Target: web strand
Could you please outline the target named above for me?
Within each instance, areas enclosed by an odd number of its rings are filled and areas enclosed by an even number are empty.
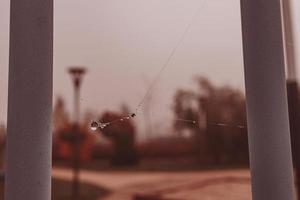
[[[151,94],[155,86],[160,79],[161,76],[164,71],[169,65],[177,50],[180,46],[184,40],[192,25],[199,12],[203,9],[205,1],[206,0],[203,0],[202,4],[197,10],[192,18],[191,22],[187,25],[183,33],[174,47],[171,51],[164,64],[158,73],[150,86],[146,92],[142,99],[138,105],[136,109],[136,113],[137,112],[140,110],[144,103]]]
[[[130,116],[126,116],[109,122],[99,122],[93,121],[91,124],[91,128],[94,132],[95,131],[99,128],[103,130],[105,128],[109,126],[129,120],[130,120],[135,117]],[[207,122],[208,125],[218,126],[222,127],[235,128],[241,129],[245,129],[248,127],[245,125],[239,125],[241,124],[233,125],[231,124],[221,123]],[[172,120],[177,121],[184,123],[188,123],[192,124],[196,126],[199,122],[194,120],[184,119],[177,118]]]
[[[107,122],[101,122],[93,121],[91,124],[91,128],[94,132],[95,131],[99,128],[103,130],[105,128],[111,125],[113,125],[117,123],[121,123],[132,119],[136,117],[140,114],[144,113],[145,112],[141,112],[137,115],[136,113],[130,113],[120,118]],[[240,124],[233,124],[218,122],[213,122],[207,121],[206,124],[209,125],[223,127],[231,128],[246,129],[247,127],[246,125]],[[192,124],[199,127],[200,121],[196,120],[180,118],[174,118],[173,121],[176,121],[184,123]]]

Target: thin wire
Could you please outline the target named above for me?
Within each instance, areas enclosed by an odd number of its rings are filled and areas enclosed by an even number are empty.
[[[102,129],[106,128],[106,127],[120,122],[124,122],[125,120],[129,120],[137,116],[136,115],[135,113],[131,113],[129,114],[124,116],[111,121],[105,122],[100,122],[102,121],[96,122],[98,121],[92,121],[91,123],[91,127],[94,128],[95,128],[96,125],[96,128],[100,128]]]
[[[208,125],[219,126],[235,128],[238,128],[243,129],[248,127],[246,125],[238,124],[232,124],[220,122],[216,122],[208,121],[206,122]],[[181,118],[173,118],[174,121],[182,122],[184,123],[188,123],[196,125],[196,124],[199,125],[199,121],[197,120]],[[152,113],[152,115],[157,115],[157,113]],[[143,113],[145,112],[140,112]]]
[[[97,123],[97,127],[101,128],[102,129],[107,128],[105,127],[118,123],[126,121],[124,120],[129,120],[135,117],[136,116],[129,115],[121,118],[119,118],[115,120],[107,122],[91,122],[93,123]],[[241,124],[235,125],[225,123],[221,123],[207,122],[208,125],[218,126],[225,127],[234,128],[245,129],[248,127],[245,125],[239,125]],[[175,118],[174,121],[177,121],[185,123],[196,124],[194,125],[199,124],[196,120],[183,119],[179,118]]]
[[[173,120],[178,121],[189,123],[196,124],[196,121],[194,120],[192,120],[186,119],[177,118]]]
[[[123,122],[134,118],[141,114],[145,114],[145,111],[141,111],[141,109],[139,113],[128,113],[124,116],[111,121],[105,122],[100,122],[95,121],[91,122],[91,128],[92,126],[94,129],[94,125],[92,125],[96,123],[96,127],[102,129],[106,128],[106,127],[114,124]],[[231,124],[223,122],[219,122],[207,121],[206,124],[208,125],[224,127],[232,128],[245,129],[247,128],[247,125],[239,124]],[[196,126],[200,126],[199,120],[195,120],[182,118],[173,118],[174,121],[178,121],[179,122],[192,124]],[[152,115],[158,115],[157,113],[153,113],[152,111]]]
[[[246,125],[236,124],[235,125],[224,123],[209,122],[207,123],[210,125],[219,126],[228,127],[237,128],[244,129],[248,127]]]
[[[177,50],[181,44],[184,40],[192,25],[199,12],[201,11],[205,4],[205,1],[207,0],[203,0],[202,3],[202,4],[197,10],[193,16],[190,23],[188,24],[180,38],[175,46],[171,51],[169,56],[167,57],[166,61],[160,70],[155,78],[147,91],[138,105],[136,109],[136,112],[138,112],[138,109],[139,111],[148,97],[149,97],[153,90],[155,86],[159,80],[163,72],[169,65]]]

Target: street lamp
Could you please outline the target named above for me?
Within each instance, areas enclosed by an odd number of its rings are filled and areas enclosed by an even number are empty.
[[[72,78],[73,83],[74,87],[74,112],[73,131],[74,135],[73,146],[73,180],[72,193],[73,199],[78,199],[79,193],[79,179],[80,159],[80,133],[79,129],[80,113],[80,89],[82,81],[83,76],[86,72],[86,68],[78,66],[73,66],[75,67],[70,67],[68,71]]]
[[[83,67],[71,67],[70,69],[69,67],[69,72],[72,78],[74,87],[74,123],[77,124],[79,123],[79,119],[80,113],[79,109],[80,91],[80,87],[82,82],[82,78],[85,73],[86,73],[86,69]]]

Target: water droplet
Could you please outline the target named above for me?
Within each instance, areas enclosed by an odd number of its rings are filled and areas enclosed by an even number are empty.
[[[110,123],[101,123],[100,122],[99,127],[102,129],[106,128],[109,124]]]
[[[94,121],[93,121],[90,126],[90,127],[92,131],[96,131],[97,130],[99,126],[98,122]]]
[[[223,123],[218,123],[215,125],[220,126],[229,126]]]

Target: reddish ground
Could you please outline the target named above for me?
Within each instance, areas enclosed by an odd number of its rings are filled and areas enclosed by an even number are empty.
[[[225,170],[223,171],[191,172],[108,172],[103,172],[81,171],[81,181],[87,183],[103,187],[111,191],[111,194],[101,199],[106,200],[133,200],[133,196],[157,195],[165,199],[178,200],[251,200],[250,175],[248,170]],[[72,176],[71,171],[57,168],[52,171],[54,177],[70,181]]]

